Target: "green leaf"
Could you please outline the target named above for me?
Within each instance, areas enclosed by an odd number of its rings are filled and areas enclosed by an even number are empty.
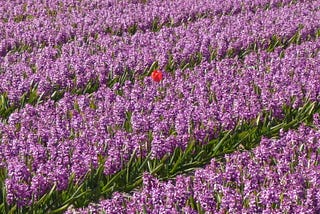
[[[155,174],[162,168],[164,164],[162,163],[159,164],[159,165],[153,168],[150,172],[150,173],[154,175]]]
[[[134,158],[135,160],[136,154],[136,148],[133,152],[133,153],[130,158],[129,162],[127,163],[126,170],[126,183],[130,183],[130,175],[132,174],[130,170],[131,170],[131,167],[133,163]]]
[[[56,213],[61,213],[67,209],[70,205],[71,204],[65,204],[65,205],[57,209],[51,211],[49,212],[53,214]]]
[[[118,172],[114,175],[112,175],[111,180],[110,178],[106,185],[103,186],[102,190],[102,194],[104,194],[108,188],[110,188],[113,184],[114,186],[114,182],[122,176],[126,171],[127,170],[122,170]]]
[[[212,152],[216,153],[221,146],[228,137],[230,136],[231,130],[227,132],[224,136],[218,143],[214,148]]]
[[[47,203],[48,203],[48,202],[51,198],[53,194],[56,189],[57,186],[55,182],[54,184],[50,191],[44,195],[38,200],[36,204],[39,205],[43,205]]]

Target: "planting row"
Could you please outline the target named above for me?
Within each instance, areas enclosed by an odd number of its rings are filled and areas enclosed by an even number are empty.
[[[49,1],[31,0],[22,4],[18,1],[1,1],[0,10],[0,20],[3,22],[7,22],[12,20],[16,17],[20,15],[31,15],[34,17],[38,17],[42,16],[46,14],[44,9],[51,9],[57,13],[70,12],[70,9],[77,9],[80,13],[80,9],[89,11],[103,7],[113,7],[113,9],[117,5],[121,7],[125,5],[133,4],[137,4],[144,3],[142,4],[154,3],[155,0],[150,0],[146,1],[142,0],[112,0],[94,1],[90,1],[86,0],[78,1],[66,0],[62,2],[56,1]],[[164,2],[164,0],[160,0],[157,2]],[[24,20],[15,20],[18,21],[26,21]],[[61,10],[65,8],[67,10]],[[10,8],[10,10],[7,9]]]
[[[161,158],[178,147],[184,149],[192,140],[204,144],[224,130],[232,129],[244,122],[254,120],[263,120],[262,113],[270,111],[269,117],[282,118],[284,114],[290,114],[287,109],[300,107],[307,99],[319,102],[320,85],[319,66],[320,56],[319,51],[320,41],[315,41],[289,47],[286,51],[276,51],[270,54],[265,51],[249,54],[243,63],[235,59],[225,59],[219,62],[208,63],[204,62],[193,70],[176,70],[174,75],[166,74],[160,85],[149,78],[133,83],[128,80],[122,88],[117,82],[112,89],[102,86],[95,92],[89,95],[74,96],[67,92],[59,102],[49,101],[37,106],[26,105],[26,107],[10,115],[8,124],[1,123],[0,166],[7,169],[8,175],[6,180],[7,198],[9,204],[30,205],[32,197],[35,201],[55,184],[60,191],[67,188],[70,176],[74,174],[77,182],[92,168],[97,168],[100,162],[104,164],[104,174],[109,175],[117,172],[127,163],[134,150],[138,157],[144,158],[151,151],[151,158]]]
[[[272,1],[268,0],[244,1],[240,2],[234,0],[214,2],[206,0],[196,1],[185,1],[181,0],[177,1],[165,0],[167,1],[149,1],[146,3],[133,4],[129,1],[93,1],[69,2],[61,3],[53,1],[49,3],[40,3],[36,1],[31,4],[18,4],[14,2],[7,3],[0,9],[5,10],[2,16],[3,22],[0,22],[0,27],[5,30],[0,33],[0,40],[2,40],[0,47],[0,54],[4,55],[9,51],[13,49],[30,49],[44,45],[55,45],[67,42],[67,41],[76,37],[81,38],[86,35],[92,36],[98,34],[112,32],[117,34],[124,31],[128,31],[133,34],[138,30],[157,30],[165,24],[174,25],[204,16],[212,16],[237,13],[242,11],[253,10],[264,7],[269,8],[290,4],[290,0],[280,0]],[[302,0],[298,2],[312,2],[309,0]],[[7,8],[14,8],[8,11]]]
[[[318,21],[320,15],[319,3],[309,3],[265,11],[260,10],[255,13],[250,12],[234,16],[217,18],[216,23],[211,25],[213,19],[203,19],[189,25],[187,29],[182,26],[175,28],[166,28],[157,33],[138,33],[133,36],[118,37],[106,35],[96,39],[92,38],[87,41],[79,40],[64,45],[59,49],[48,47],[34,53],[12,54],[8,55],[1,60],[0,67],[1,71],[0,90],[3,96],[8,97],[9,106],[19,106],[23,96],[30,96],[30,91],[34,90],[35,96],[48,97],[56,91],[84,92],[88,84],[97,88],[100,85],[108,85],[112,79],[120,77],[133,79],[145,74],[153,62],[157,61],[161,68],[168,70],[174,70],[178,65],[195,64],[204,59],[210,61],[215,55],[219,58],[226,55],[232,56],[239,53],[259,48],[265,48],[272,51],[277,45],[286,45],[300,41],[308,40],[312,37],[319,36],[320,25]]]
[[[163,182],[147,173],[143,177],[143,188],[130,194],[115,193],[111,199],[103,200],[96,204],[91,204],[88,208],[78,209],[69,209],[67,213],[157,213],[284,213],[320,213],[320,207],[320,175],[319,171],[320,153],[320,130],[319,122],[316,130],[302,125],[298,130],[282,133],[279,139],[262,139],[260,145],[251,151],[237,152],[230,155],[226,155],[224,161],[217,161],[213,159],[210,164],[203,169],[199,169],[191,176],[179,176],[174,180]]]

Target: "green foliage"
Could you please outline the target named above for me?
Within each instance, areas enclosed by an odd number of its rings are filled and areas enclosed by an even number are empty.
[[[4,185],[6,174],[6,169],[0,168],[0,213],[63,213],[71,204],[75,207],[83,207],[102,198],[109,198],[115,191],[128,192],[142,185],[142,176],[144,172],[149,172],[161,180],[171,179],[180,174],[187,174],[209,163],[212,158],[223,160],[223,155],[239,150],[250,150],[259,144],[262,136],[272,138],[278,136],[280,130],[286,130],[296,128],[302,123],[312,126],[312,116],[315,112],[319,112],[319,103],[305,100],[305,104],[300,108],[294,109],[289,106],[283,105],[284,118],[280,119],[274,118],[272,112],[263,112],[254,120],[248,122],[238,121],[238,125],[232,130],[221,131],[217,139],[212,139],[206,144],[201,144],[193,139],[191,139],[186,149],[176,148],[172,154],[167,154],[161,159],[153,158],[150,145],[153,133],[149,132],[148,153],[147,157],[140,157],[135,150],[130,159],[121,170],[111,175],[103,175],[104,161],[101,157],[98,169],[92,168],[80,181],[76,182],[74,176],[70,177],[68,188],[63,191],[58,191],[56,185],[52,186],[51,190],[33,203],[31,207],[21,208],[14,205],[10,207],[6,201],[6,191]],[[21,97],[19,105],[10,104],[7,93],[0,94],[0,118],[4,120],[17,109],[23,108],[26,104],[37,105],[47,99],[60,100],[68,90],[75,94],[81,94],[92,93],[98,90],[100,84],[98,79],[92,79],[83,88],[73,89],[57,89],[49,96],[39,95],[37,91],[37,84],[35,84]],[[146,68],[142,75],[137,76],[134,72],[128,69],[119,76],[115,76],[111,70],[107,82],[107,86],[112,88],[116,83],[122,86],[127,81],[135,81],[140,80],[150,75],[152,71],[160,67],[156,61]],[[203,58],[202,54],[198,52],[181,62],[176,62],[170,54],[168,64],[164,66],[166,71],[173,74],[176,69],[191,69],[202,62]],[[267,51],[271,52],[277,47],[285,48],[292,44],[301,44],[301,36],[300,31],[304,26],[300,26],[297,32],[289,39],[281,38],[275,35],[269,40],[264,42],[268,43]],[[226,57],[238,57],[242,59],[252,51],[257,51],[257,44],[252,44],[248,47],[240,50],[231,49],[227,51]],[[132,132],[131,117],[132,112],[126,112],[126,117],[123,127],[127,132]],[[195,209],[200,213],[204,213],[202,207],[191,198],[187,202]],[[10,51],[15,52],[30,51],[30,46],[21,44]],[[216,47],[210,47],[210,54],[209,61],[215,60],[218,56]],[[157,18],[152,24],[152,30],[157,33],[162,27]],[[132,35],[137,32],[137,24],[126,29]],[[62,52],[62,43],[55,47],[59,52],[56,57],[60,57]],[[261,94],[261,89],[254,84],[254,90],[257,95]],[[318,38],[320,34],[320,29],[317,29],[312,37]],[[56,11],[47,11],[49,16],[56,17]],[[93,109],[97,108],[93,100],[89,105]],[[105,33],[117,33],[108,28]],[[17,17],[17,22],[23,21],[24,17]],[[36,73],[37,69],[34,64],[31,70]],[[218,202],[221,197],[217,192],[216,197]],[[214,102],[215,98],[213,93],[210,102]],[[117,94],[122,95],[122,91],[118,89]],[[79,108],[76,103],[74,108]],[[114,131],[110,126],[110,132]]]
[[[129,160],[121,170],[113,174],[105,176],[103,173],[104,167],[104,159],[100,156],[98,169],[93,168],[78,182],[74,182],[74,176],[71,176],[67,190],[61,191],[57,191],[55,184],[49,192],[44,195],[30,207],[23,208],[18,208],[14,206],[8,206],[5,201],[4,179],[6,175],[4,170],[0,171],[0,180],[2,188],[2,194],[0,210],[8,212],[25,213],[62,213],[71,205],[76,208],[86,206],[92,202],[97,202],[99,199],[111,197],[114,192],[129,192],[141,186],[143,173],[148,172],[162,180],[174,179],[177,175],[191,173],[195,170],[209,163],[213,157],[219,160],[223,160],[224,155],[239,150],[250,150],[259,144],[262,136],[271,138],[278,137],[280,130],[285,130],[298,127],[301,122],[311,126],[313,113],[320,112],[320,107],[319,103],[307,101],[301,108],[293,109],[287,106],[282,107],[285,115],[283,119],[276,119],[272,116],[272,112],[262,112],[256,119],[246,123],[239,121],[238,125],[232,130],[221,131],[219,136],[215,139],[211,139],[207,144],[201,144],[193,139],[191,139],[186,149],[176,148],[172,154],[167,154],[161,159],[154,158],[149,147],[149,154],[145,157],[141,157],[135,150]],[[202,208],[191,197],[187,203],[201,213]],[[217,206],[221,195],[216,192]],[[131,114],[128,111],[127,116],[128,122]],[[130,131],[130,124],[124,124]]]
[[[34,19],[34,16],[26,14],[21,14],[19,15],[18,15],[13,18],[14,22],[18,23],[20,22]]]
[[[66,209],[70,204],[79,207],[87,205],[89,202],[97,200],[101,197],[110,197],[114,191],[121,191],[128,192],[140,185],[142,181],[142,174],[146,171],[158,176],[163,180],[172,178],[181,173],[187,173],[205,165],[214,157],[221,157],[225,154],[232,152],[239,148],[250,149],[256,146],[259,142],[262,136],[275,137],[281,129],[285,130],[296,127],[302,122],[310,125],[312,116],[317,110],[319,113],[319,104],[315,102],[310,102],[306,99],[306,104],[298,109],[293,109],[288,106],[283,106],[283,110],[285,117],[281,120],[275,120],[272,116],[272,112],[265,112],[257,117],[257,119],[246,124],[239,122],[239,125],[233,130],[222,132],[218,138],[211,140],[207,145],[201,145],[192,139],[185,150],[179,148],[175,149],[172,155],[166,155],[160,160],[151,158],[151,152],[145,159],[136,156],[136,152],[132,155],[130,160],[124,169],[112,175],[106,176],[103,175],[103,164],[96,170],[93,169],[85,178],[83,184],[73,184],[73,176],[70,180],[69,186],[66,191],[58,192],[54,185],[50,192],[46,194],[29,209],[19,210],[16,206],[10,207],[5,203],[5,193],[4,184],[5,172],[3,168],[1,171],[1,185],[2,195],[0,209],[6,212],[32,212],[41,213],[40,210],[49,211],[53,213],[59,213]],[[39,98],[37,94],[35,86],[28,97],[25,93],[21,101],[22,105],[29,103],[33,104],[39,102]],[[123,124],[127,131],[131,131],[131,113],[127,111],[126,122]],[[1,106],[8,106],[7,98],[5,94],[1,96]]]
[[[10,114],[14,111],[14,107],[9,104],[9,101],[6,93],[0,95],[0,113],[1,119],[3,119],[8,118]]]
[[[151,29],[153,32],[157,32],[160,31],[161,27],[161,25],[159,21],[159,18],[157,17],[153,20]]]
[[[134,35],[138,30],[138,26],[136,23],[134,24],[133,25],[129,27],[127,31],[128,31],[130,35]]]

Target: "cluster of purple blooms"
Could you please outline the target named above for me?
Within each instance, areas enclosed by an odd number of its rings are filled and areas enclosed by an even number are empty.
[[[197,213],[201,210],[206,213],[320,213],[320,164],[320,155],[319,151],[320,143],[319,121],[316,130],[302,125],[298,129],[281,133],[279,139],[262,139],[259,146],[251,151],[237,152],[225,156],[225,160],[219,162],[213,159],[210,164],[203,169],[196,170],[192,176],[179,176],[174,180],[163,182],[148,173],[144,173],[142,189],[129,194],[115,192],[111,199],[102,200],[96,204],[92,204],[82,209],[69,209],[67,213],[157,213]]]
[[[1,124],[0,164],[8,169],[8,177],[6,181],[8,203],[16,202],[26,205],[32,197],[36,199],[51,188],[55,182],[61,191],[67,187],[69,177],[74,173],[78,180],[92,167],[97,168],[99,163],[99,157],[106,157],[104,173],[108,175],[117,172],[126,164],[134,150],[138,151],[137,155],[144,157],[151,151],[154,158],[161,158],[165,153],[170,153],[177,147],[185,148],[191,138],[204,143],[218,135],[220,131],[234,128],[238,122],[253,120],[264,111],[272,111],[277,118],[281,118],[283,104],[296,108],[302,106],[306,99],[319,102],[320,82],[319,62],[320,58],[319,51],[320,45],[319,40],[289,47],[283,53],[278,50],[272,53],[261,51],[248,55],[243,63],[236,59],[226,59],[212,63],[204,62],[192,70],[177,70],[174,76],[167,74],[160,84],[153,82],[150,77],[134,83],[127,81],[122,88],[116,83],[112,89],[101,86],[98,91],[91,94],[75,96],[68,93],[58,102],[48,101],[36,106],[29,105],[9,116],[8,124]],[[125,128],[126,123],[130,123],[131,131]],[[126,117],[129,112],[132,117]],[[149,134],[153,137],[151,142]]]
[[[75,1],[69,0],[61,2],[55,1],[42,1],[29,1],[23,4],[13,1],[2,2],[0,9],[0,27],[6,31],[0,32],[0,55],[5,53],[15,46],[27,44],[33,46],[40,46],[44,43],[53,45],[63,43],[74,37],[82,37],[85,35],[94,35],[97,33],[103,33],[109,30],[116,32],[127,31],[130,27],[135,26],[141,31],[151,29],[155,22],[160,26],[167,24],[176,25],[196,18],[200,16],[213,16],[239,13],[243,11],[254,10],[268,6],[270,8],[291,4],[292,0],[257,0],[253,1],[245,0],[226,0],[212,1],[208,0],[194,1],[188,1],[180,0],[176,1],[166,0],[157,1],[153,0],[142,3],[144,1],[120,1],[116,0],[98,1]],[[308,0],[301,0],[298,2],[311,2]],[[14,8],[9,11],[8,8]]]
[[[170,56],[178,64],[185,61],[197,53],[201,53],[202,60],[209,60],[212,54],[216,53],[218,58],[226,55],[229,49],[236,52],[241,49],[245,50],[254,44],[258,48],[266,48],[270,45],[272,37],[276,35],[287,41],[298,33],[303,41],[307,40],[314,36],[320,26],[318,21],[320,16],[319,3],[314,2],[274,8],[266,11],[262,9],[255,11],[246,11],[233,16],[215,16],[211,18],[201,19],[187,26],[181,26],[174,28],[164,28],[157,32],[138,32],[134,35],[117,36],[107,35],[101,35],[97,38],[91,37],[85,42],[83,38],[64,44],[60,50],[50,45],[42,49],[37,49],[32,52],[14,53],[8,53],[5,57],[0,59],[1,78],[0,83],[0,93],[7,93],[10,103],[17,105],[23,94],[29,91],[33,85],[38,84],[37,92],[39,96],[45,97],[49,96],[57,90],[66,90],[71,91],[78,88],[84,88],[87,83],[93,80],[105,85],[109,77],[121,76],[127,69],[139,77],[155,60],[163,67],[170,63]]]
[[[254,120],[268,110],[274,118],[282,119],[284,105],[294,108],[300,107],[307,101],[320,102],[320,48],[319,31],[320,1],[259,0],[255,1],[244,0],[214,1],[203,0],[199,1],[144,0],[68,1],[59,4],[54,1],[43,2],[35,1],[20,5],[10,1],[0,6],[0,28],[5,30],[0,32],[0,94],[7,94],[11,105],[19,105],[21,97],[37,84],[37,94],[44,98],[41,104],[34,106],[28,104],[10,115],[7,122],[0,122],[0,169],[5,168],[8,173],[5,181],[6,199],[10,205],[29,206],[56,185],[58,190],[65,190],[72,174],[78,182],[93,168],[98,168],[100,159],[105,159],[104,174],[110,175],[122,169],[135,151],[143,159],[151,151],[153,158],[160,158],[179,147],[185,149],[191,139],[204,144],[219,135],[221,131],[233,129],[240,123]],[[197,206],[201,206],[204,211],[249,213],[267,211],[291,212],[298,210],[302,212],[319,212],[318,157],[319,132],[303,126],[297,131],[290,131],[277,140],[263,139],[260,146],[252,152],[237,153],[225,156],[225,163],[214,161],[205,169],[199,170],[191,177],[179,176],[176,180],[162,183],[148,174],[144,175],[144,186],[142,190],[131,195],[116,193],[113,198],[78,212],[85,212],[89,210],[119,213],[151,212],[194,213]],[[201,54],[202,62],[194,68],[180,68],[171,73],[164,73],[164,79],[159,83],[154,83],[149,76],[142,80],[138,79],[156,60],[163,69],[172,60],[177,64],[186,62],[196,54]],[[126,81],[123,86],[116,82],[111,88],[107,86],[108,78],[120,77],[126,71],[133,72],[136,82]],[[98,81],[99,88],[91,94],[75,95],[72,90],[85,87],[92,80]],[[286,49],[276,48],[272,53],[266,50],[273,43],[274,35],[286,45]],[[228,53],[248,50],[255,49],[243,59],[225,57]],[[58,89],[66,93],[57,103],[49,98]],[[12,50],[24,44],[32,49],[18,53]],[[152,32],[150,28],[156,19],[161,28],[158,32]],[[125,31],[136,24],[139,29],[133,36]],[[122,36],[104,32],[111,27],[113,31],[124,31]],[[290,44],[290,38],[300,38],[301,44]],[[313,119],[319,129],[319,114]],[[5,10],[13,5],[16,10]],[[217,60],[211,60],[214,53]]]

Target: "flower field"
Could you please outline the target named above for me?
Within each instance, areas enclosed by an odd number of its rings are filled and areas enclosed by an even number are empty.
[[[320,0],[194,0],[114,0],[48,1],[30,0],[25,2],[0,0],[0,213],[226,213],[320,213]]]

